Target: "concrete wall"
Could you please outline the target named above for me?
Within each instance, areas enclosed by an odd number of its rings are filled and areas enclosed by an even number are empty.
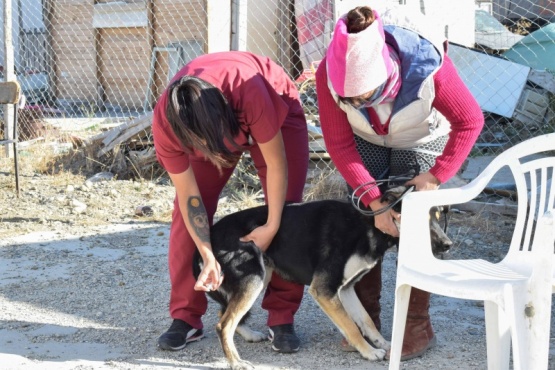
[[[459,0],[455,1],[435,0],[422,0],[423,11],[426,15],[430,16],[437,22],[443,25],[445,32],[445,36],[452,42],[471,47],[474,45],[475,15],[475,4],[474,0]]]
[[[438,26],[444,30],[446,36],[451,41],[470,47],[474,45],[474,13],[475,5],[474,0],[459,0],[455,1],[437,0],[404,0],[401,2],[397,0],[336,0],[336,14],[340,16],[356,6],[363,5],[369,5],[379,10],[385,6],[398,5],[402,7],[406,7],[410,11],[419,11],[431,17]]]
[[[279,0],[248,0],[247,7],[247,51],[262,55],[266,55],[276,61],[278,52],[277,51],[278,45],[276,37],[278,19],[277,17]]]

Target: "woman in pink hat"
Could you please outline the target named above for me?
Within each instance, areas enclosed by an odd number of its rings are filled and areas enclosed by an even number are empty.
[[[431,22],[426,22],[417,14],[406,17],[399,12],[388,10],[380,15],[368,6],[353,8],[337,22],[326,56],[315,73],[321,125],[326,146],[331,158],[351,190],[355,189],[363,204],[375,211],[385,207],[380,202],[381,189],[371,186],[372,181],[400,176],[413,178],[405,184],[414,185],[418,191],[435,189],[455,175],[467,157],[483,126],[484,120],[481,109],[459,76],[452,62],[447,55],[447,43],[444,36],[426,28]],[[419,356],[436,343],[429,315],[430,293],[412,288],[402,352],[402,361]],[[357,295],[379,330],[380,323],[381,262],[355,285]],[[393,220],[401,216],[391,210],[375,216],[375,226],[383,232],[395,236],[400,234]],[[342,347],[348,351],[350,347],[344,340]]]

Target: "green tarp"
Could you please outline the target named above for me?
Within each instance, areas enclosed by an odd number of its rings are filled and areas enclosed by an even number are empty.
[[[555,23],[551,23],[531,33],[518,42],[503,54],[506,58],[516,63],[522,64],[538,70],[546,70],[555,73]]]

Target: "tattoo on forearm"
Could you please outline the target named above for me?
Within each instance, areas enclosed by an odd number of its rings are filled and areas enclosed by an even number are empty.
[[[187,203],[189,220],[191,225],[199,238],[205,242],[210,242],[209,233],[209,226],[207,214],[202,200],[199,196],[193,196],[189,198]]]

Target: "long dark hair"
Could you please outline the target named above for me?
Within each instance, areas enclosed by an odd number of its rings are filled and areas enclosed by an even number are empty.
[[[240,132],[240,125],[232,108],[223,94],[219,89],[207,82],[197,77],[191,76],[185,76],[172,83],[168,89],[168,103],[166,109],[166,115],[173,131],[186,150],[193,148],[198,150],[218,168],[233,166],[239,158],[239,154],[234,153],[227,148],[224,140],[236,145],[233,138]]]

